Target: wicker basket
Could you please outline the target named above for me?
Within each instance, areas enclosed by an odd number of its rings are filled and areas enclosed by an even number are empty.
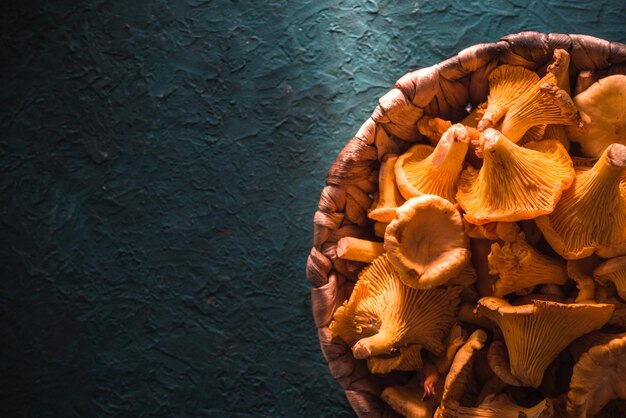
[[[492,69],[501,64],[519,65],[541,72],[549,63],[555,48],[566,49],[571,54],[570,79],[576,83],[572,92],[581,92],[599,78],[613,74],[626,74],[626,45],[583,35],[545,34],[534,32],[524,32],[506,36],[494,43],[477,44],[436,65],[406,74],[397,81],[395,87],[382,97],[372,115],[346,145],[330,168],[314,219],[314,238],[306,269],[307,277],[313,288],[311,292],[313,316],[317,329],[322,352],[328,363],[331,374],[343,387],[348,400],[359,417],[388,417],[397,416],[378,396],[387,385],[406,381],[406,373],[391,373],[387,375],[371,375],[364,360],[355,360],[349,347],[341,340],[332,336],[328,329],[334,311],[350,295],[358,272],[364,267],[363,263],[342,260],[336,257],[336,242],[344,236],[374,239],[372,224],[366,215],[371,203],[371,194],[377,190],[379,162],[389,153],[396,154],[402,153],[413,143],[422,139],[416,128],[416,123],[423,115],[434,116],[456,121],[465,116],[467,104],[474,106],[486,100],[488,89],[487,76]]]

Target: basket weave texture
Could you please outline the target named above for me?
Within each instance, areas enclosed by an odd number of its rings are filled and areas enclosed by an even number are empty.
[[[332,375],[344,389],[347,399],[359,417],[398,417],[378,396],[386,386],[403,382],[407,377],[406,373],[391,373],[387,375],[374,375],[370,373],[364,360],[355,360],[350,349],[341,339],[333,337],[328,328],[334,312],[350,295],[358,273],[366,264],[336,258],[336,244],[339,239],[346,236],[374,239],[372,224],[366,215],[371,203],[371,194],[377,190],[379,164],[389,154],[401,154],[413,143],[423,139],[416,127],[417,121],[425,115],[456,121],[465,116],[468,103],[473,107],[486,100],[488,92],[488,73],[500,64],[519,65],[542,73],[551,60],[554,49],[566,49],[571,55],[570,74],[573,95],[582,91],[597,80],[610,74],[626,74],[626,45],[585,35],[549,34],[534,32],[523,32],[506,36],[494,43],[477,44],[436,65],[405,74],[396,83],[394,88],[384,95],[370,117],[341,151],[329,171],[314,218],[313,246],[307,261],[306,274],[311,286],[312,310],[322,351]]]

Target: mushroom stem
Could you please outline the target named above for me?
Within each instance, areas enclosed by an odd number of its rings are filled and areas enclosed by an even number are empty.
[[[383,253],[383,243],[365,240],[352,237],[343,237],[337,243],[337,257],[348,260],[364,262],[368,263],[372,261]]]
[[[365,359],[375,355],[390,354],[395,350],[393,346],[394,342],[393,335],[381,329],[378,333],[366,338],[360,340],[352,347],[353,354],[356,359]]]

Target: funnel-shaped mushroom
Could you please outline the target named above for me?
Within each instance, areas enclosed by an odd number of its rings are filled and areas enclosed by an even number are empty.
[[[596,301],[595,295],[596,287],[593,277],[593,269],[600,263],[601,259],[595,255],[591,256],[586,258],[574,260],[568,260],[566,266],[568,277],[575,281],[578,289],[578,294],[575,300],[576,303],[595,303]]]
[[[528,244],[525,240],[519,239],[512,242],[507,242],[502,245],[496,243],[492,244],[488,260],[490,274],[498,274],[499,278],[495,281],[493,295],[499,297],[524,289],[533,287],[540,284],[553,284],[564,285],[568,279],[564,263],[547,257]]]
[[[482,130],[495,127],[509,109],[513,103],[518,100],[521,95],[535,86],[540,79],[535,73],[521,66],[501,65],[496,68],[490,73],[488,78],[489,84],[489,90],[488,103],[483,116],[478,125],[478,129]]]
[[[453,277],[458,276],[470,261],[469,241],[463,232],[463,228],[460,214],[449,201],[434,195],[425,195],[410,199],[397,210],[396,218],[386,228],[384,240],[384,247],[388,254],[390,262],[399,270],[402,281],[409,286],[420,289],[426,289],[443,284]]]
[[[394,354],[399,347],[402,355],[402,348],[411,345],[420,345],[438,355],[443,354],[445,347],[443,342],[455,321],[456,312],[459,304],[460,287],[444,289],[440,288],[421,291],[408,287],[402,283],[397,272],[388,260],[387,255],[383,254],[363,270],[348,301],[338,308],[329,327],[330,331],[351,346],[355,358],[362,359],[373,356]],[[410,349],[405,353],[413,357],[419,354],[418,350]]]
[[[582,151],[585,155],[598,158],[609,144],[616,143],[626,144],[626,75],[612,75],[599,80],[574,98],[574,102],[585,119],[585,125],[581,130],[569,126],[567,130],[570,140],[580,143]]]
[[[595,252],[601,257],[608,258],[626,253],[626,191],[620,188],[620,181],[626,169],[626,145],[614,144],[608,147],[593,167],[588,169],[581,167],[572,186],[564,192],[554,211],[550,214],[536,219],[537,226],[541,229],[545,238],[555,251],[568,260],[588,257]]]
[[[587,352],[582,355],[574,367],[567,399],[567,409],[568,417],[577,418],[582,418],[598,413],[612,398],[619,398],[626,399],[626,334],[616,334],[609,342],[591,347]]]
[[[379,222],[388,223],[394,218],[397,207],[401,206],[405,200],[400,193],[396,186],[394,166],[398,158],[397,156],[390,156],[382,162],[379,173],[379,195],[376,207],[368,211],[368,217]]]
[[[384,389],[381,394],[381,398],[394,409],[393,410],[407,418],[431,418],[436,404],[436,399],[432,397],[428,397],[424,396],[424,392],[417,378],[416,378],[404,386],[390,386]]]
[[[535,300],[532,304],[520,306],[513,306],[502,299],[491,297],[485,297],[478,301],[477,314],[485,316],[497,323],[503,334],[509,354],[511,373],[524,384],[535,387],[540,385],[545,369],[569,343],[584,334],[600,328],[608,321],[613,312],[613,305],[603,304],[565,304]]]
[[[397,348],[393,353],[386,355],[374,356],[367,358],[368,367],[372,373],[380,373],[382,374],[391,372],[392,370],[409,371],[413,371],[421,369],[423,365],[421,354],[421,346],[416,344],[412,344],[404,347]]]
[[[482,133],[483,143],[484,164],[481,169],[477,170],[470,166],[461,174],[458,186],[457,201],[466,213],[465,217],[469,222],[479,225],[496,221],[515,221],[534,218],[540,215],[552,212],[564,189],[570,187],[575,175],[572,162],[568,154],[561,144],[556,141],[531,142],[524,147],[520,147],[513,143],[498,131],[493,129],[488,129]]]
[[[544,127],[549,124],[574,125],[582,126],[580,115],[569,94],[555,85],[557,79],[552,73],[548,73],[545,77],[525,92],[511,105],[500,126],[501,132],[514,142],[519,141],[529,129],[538,126]]]
[[[538,418],[549,418],[553,417],[554,411],[553,401],[549,399],[545,399],[534,406],[527,408],[518,405],[505,394],[498,395],[488,395],[485,399],[478,407],[467,407],[459,406],[451,409],[450,413],[442,415],[445,418]]]
[[[620,298],[626,301],[626,256],[622,256],[620,257],[616,257],[605,261],[596,267],[593,273],[595,279],[602,285],[606,285],[610,280],[614,284]]]
[[[462,396],[468,391],[468,387],[474,379],[473,374],[473,361],[476,351],[482,349],[487,338],[486,332],[480,330],[476,330],[470,336],[467,341],[457,352],[455,356],[449,372],[445,380],[441,403],[434,417],[442,417],[446,416],[446,410],[450,405],[455,406],[460,402]]]
[[[466,128],[458,123],[446,131],[437,144],[434,150],[426,145],[416,145],[399,157],[395,165],[396,182],[401,193],[406,199],[427,194],[432,194],[445,198],[454,204],[458,179],[462,169],[470,140],[470,136]]]

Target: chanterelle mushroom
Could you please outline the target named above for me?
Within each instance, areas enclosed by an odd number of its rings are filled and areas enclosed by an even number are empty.
[[[616,143],[626,144],[626,75],[611,75],[600,79],[583,92],[574,97],[574,102],[585,119],[585,125],[581,130],[569,126],[567,130],[570,140],[580,143],[582,151],[585,155],[598,158],[609,144]]]
[[[445,352],[444,340],[455,321],[459,300],[460,287],[440,288],[429,290],[417,290],[407,286],[400,280],[399,275],[388,260],[387,255],[383,254],[366,267],[360,275],[349,300],[336,310],[329,328],[334,335],[338,336],[351,346],[355,358],[364,359],[372,356],[393,354],[400,348],[418,344],[437,355],[441,355]],[[410,355],[415,355],[416,351],[411,351]]]
[[[499,278],[494,282],[494,296],[501,297],[514,292],[541,284],[553,284],[564,285],[568,279],[564,262],[547,257],[528,244],[523,238],[511,242],[507,242],[502,245],[496,243],[492,244],[489,259],[489,274],[498,274]]]
[[[613,282],[620,298],[626,301],[626,256],[622,256],[620,257],[616,257],[605,261],[596,267],[593,273],[595,278],[600,284],[604,285],[609,281]]]
[[[506,221],[511,222],[526,219],[531,219],[543,214],[552,213],[561,195],[562,191],[570,186],[575,176],[572,162],[566,150],[556,141],[531,142],[524,147],[520,147],[513,143],[497,130],[488,129],[483,132],[483,147],[484,163],[481,169],[477,170],[470,166],[462,172],[458,186],[457,201],[466,213],[465,220],[478,225],[496,221]]]
[[[502,121],[500,129],[511,141],[516,142],[520,140],[528,130],[536,126],[544,127],[548,124],[575,125],[582,126],[580,116],[575,105],[567,92],[555,85],[558,81],[553,73],[547,73],[545,77],[521,95],[510,107]]]
[[[487,338],[486,333],[479,329],[472,333],[465,344],[458,350],[455,356],[449,372],[445,380],[444,389],[440,405],[435,414],[435,418],[448,416],[446,410],[451,407],[454,408],[458,405],[463,394],[468,391],[468,385],[474,380],[473,373],[473,359],[476,351],[482,349]]]
[[[457,124],[446,130],[434,149],[426,145],[416,145],[399,157],[395,165],[396,182],[401,193],[406,199],[426,194],[432,194],[437,195],[454,203],[458,179],[462,169],[470,140],[470,135],[463,125]]]
[[[395,217],[395,211],[405,200],[400,193],[396,186],[394,166],[399,157],[394,155],[386,158],[381,164],[379,172],[379,195],[376,207],[368,211],[368,217],[379,222],[388,223]]]
[[[436,399],[431,397],[424,397],[424,392],[419,383],[418,379],[414,379],[405,386],[392,386],[385,388],[381,394],[381,398],[397,412],[407,418],[431,418],[435,407]]]
[[[386,228],[384,240],[384,247],[388,254],[391,262],[400,273],[401,280],[409,286],[420,289],[426,289],[443,284],[452,278],[458,276],[470,261],[469,241],[464,233],[460,214],[452,204],[447,200],[435,195],[424,195],[419,197],[411,198],[397,210],[396,217]]]
[[[502,65],[497,67],[490,73],[488,78],[490,91],[489,92],[488,103],[483,116],[478,125],[478,129],[482,130],[495,127],[501,120],[510,107],[522,94],[530,89],[539,81],[539,77],[533,72],[521,66]]]
[[[596,414],[613,398],[619,398],[626,399],[626,333],[611,335],[606,335],[607,342],[602,344],[593,346],[580,357],[574,368],[570,383],[570,388],[567,398],[567,409],[568,417],[575,418],[582,418]]]
[[[519,306],[512,306],[503,299],[492,297],[486,297],[478,300],[477,315],[483,315],[497,323],[503,334],[509,354],[511,373],[524,384],[535,387],[539,386],[546,368],[569,343],[584,334],[600,328],[608,321],[613,312],[613,305],[605,304],[564,304],[553,302],[534,300],[532,304]]]
[[[588,257],[595,252],[600,256],[606,258],[626,254],[626,191],[619,186],[626,168],[626,146],[619,144],[611,144],[592,168],[579,167],[576,178],[572,186],[564,192],[554,211],[550,214],[536,219],[536,223],[553,249],[566,259],[576,259]]]

